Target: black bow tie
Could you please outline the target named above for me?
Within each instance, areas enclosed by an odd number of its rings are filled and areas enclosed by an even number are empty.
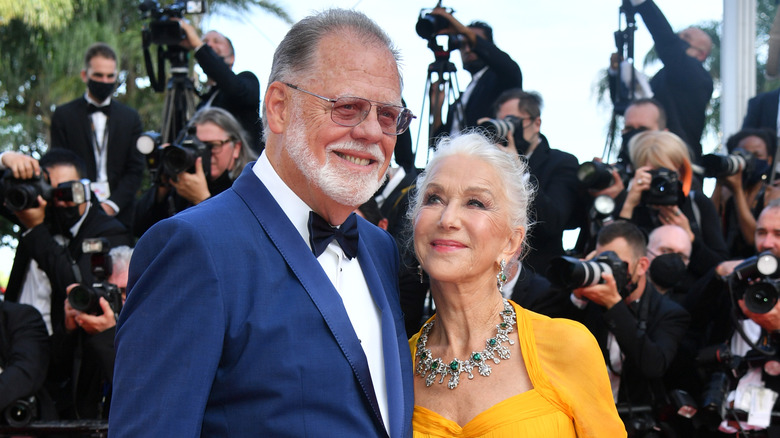
[[[97,106],[89,102],[88,107],[88,114],[90,115],[95,112],[101,112],[107,116],[109,115],[110,109],[110,105],[101,106]]]
[[[359,238],[357,226],[357,218],[353,212],[339,228],[333,227],[323,218],[316,213],[312,211],[309,216],[308,227],[310,233],[309,240],[315,257],[319,257],[325,250],[331,241],[335,238],[341,247],[345,254],[350,260],[357,255],[357,251]]]

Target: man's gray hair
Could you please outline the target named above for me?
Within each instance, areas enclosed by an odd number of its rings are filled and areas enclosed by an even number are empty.
[[[399,52],[394,46],[389,36],[372,20],[362,13],[353,10],[339,9],[328,9],[313,15],[306,17],[293,26],[276,49],[268,82],[269,86],[276,81],[289,82],[296,82],[307,75],[314,73],[317,50],[322,39],[329,35],[351,35],[366,45],[375,45],[387,48],[394,58],[397,64],[401,63]],[[267,122],[264,128],[264,140],[269,134]],[[267,118],[264,104],[262,110],[263,119]],[[399,85],[401,85],[401,75],[399,70]]]
[[[133,252],[133,248],[124,245],[112,248],[109,252],[109,256],[111,257],[112,265],[112,270],[113,274],[126,271],[129,269],[130,260],[132,256]]]

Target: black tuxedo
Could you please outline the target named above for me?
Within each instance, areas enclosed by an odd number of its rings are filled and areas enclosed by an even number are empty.
[[[780,88],[767,92],[761,93],[750,99],[748,103],[747,112],[743,121],[742,129],[746,129],[750,128],[757,129],[764,128],[776,132],[777,128],[778,112],[778,106],[780,98]]]
[[[15,302],[19,300],[31,260],[35,259],[41,269],[45,272],[51,284],[52,293],[51,302],[51,320],[53,331],[64,325],[64,301],[66,297],[66,287],[73,283],[91,284],[93,280],[89,255],[82,252],[82,243],[86,238],[104,237],[108,239],[112,247],[123,245],[133,246],[130,235],[122,224],[104,212],[93,196],[93,202],[76,236],[72,238],[67,246],[63,246],[56,242],[49,226],[45,223],[34,227],[20,237],[5,296],[6,300]]]
[[[113,99],[110,104],[110,114],[107,121],[108,145],[106,169],[109,186],[111,193],[109,199],[119,207],[118,219],[128,226],[132,220],[134,203],[137,192],[140,187],[145,167],[145,159],[136,147],[136,142],[143,130],[139,114],[133,109]],[[91,118],[88,114],[88,103],[83,96],[57,107],[52,117],[51,132],[51,148],[59,147],[72,150],[86,161],[87,177],[92,181],[97,181],[97,167],[93,144],[94,140]]]
[[[240,123],[248,135],[249,147],[259,155],[263,148],[261,139],[262,125],[260,117],[260,88],[258,79],[253,73],[246,71],[236,74],[231,69],[208,45],[204,45],[195,52],[195,58],[207,76],[216,83],[207,93],[201,96],[202,101],[198,106],[198,110],[213,98],[211,106],[222,108],[231,113]]]
[[[493,106],[499,95],[504,91],[515,88],[522,88],[522,75],[520,67],[509,55],[499,49],[492,43],[478,36],[476,37],[477,42],[473,50],[485,63],[489,67],[475,85],[464,109],[464,118],[461,122],[460,129],[477,126],[477,120],[484,117],[493,117],[494,113]],[[457,113],[456,106],[460,105],[460,101],[456,101],[449,109],[446,123],[435,132],[436,136],[450,133],[454,119]]]
[[[633,405],[652,404],[655,400],[655,395],[664,395],[661,380],[675,357],[679,344],[689,325],[690,316],[681,306],[658,292],[648,280],[641,300],[630,305],[623,300],[608,310],[590,301],[583,310],[574,310],[573,315],[591,331],[599,343],[606,361],[609,365],[608,332],[613,334],[624,356],[618,401],[623,402],[630,401]]]
[[[709,104],[713,91],[713,79],[700,61],[685,54],[690,45],[683,40],[674,32],[663,14],[653,0],[647,0],[636,8],[652,36],[657,54],[664,66],[650,81],[654,96],[663,106],[666,112],[668,129],[682,138],[688,145],[692,153],[693,161],[698,162],[702,154],[701,138],[705,125],[706,108]]]
[[[562,234],[569,224],[581,201],[578,195],[579,182],[577,178],[577,172],[579,165],[577,158],[570,154],[550,147],[545,137],[540,134],[540,141],[528,160],[529,171],[537,190],[531,211],[535,214],[532,218],[536,223],[532,226],[528,237],[528,241],[531,249],[525,260],[525,264],[534,271],[544,275],[550,259],[564,254],[562,243]]]
[[[4,370],[0,374],[0,413],[4,410],[9,404],[18,399],[29,396],[37,392],[43,385],[49,360],[50,344],[47,330],[40,313],[32,306],[10,302],[4,302],[0,299],[0,369]]]

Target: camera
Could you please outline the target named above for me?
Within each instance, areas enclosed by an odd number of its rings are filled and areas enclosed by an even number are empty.
[[[102,315],[103,311],[99,304],[100,297],[106,299],[115,315],[118,315],[122,307],[122,296],[117,286],[106,281],[111,274],[113,265],[109,254],[110,246],[107,240],[103,238],[84,239],[82,246],[82,253],[91,254],[90,261],[91,271],[96,281],[89,287],[82,285],[75,286],[68,295],[68,302],[74,309],[92,315]]]
[[[732,289],[737,296],[742,296],[746,306],[752,313],[767,313],[774,307],[780,296],[780,286],[776,277],[778,265],[778,259],[769,251],[764,251],[756,256],[746,259],[736,267],[730,276]]]
[[[185,14],[201,14],[205,12],[205,0],[177,0],[169,6],[163,7],[155,0],[145,0],[138,6],[143,18],[150,18],[148,29],[151,43],[159,45],[174,45],[179,43],[186,37],[178,21],[171,20],[171,18],[183,18]]]
[[[648,189],[642,193],[641,202],[645,205],[678,205],[682,198],[681,193],[681,185],[677,173],[666,168],[661,167],[650,171],[651,179],[650,185]]]
[[[421,9],[415,28],[417,33],[421,38],[429,40],[433,39],[442,30],[450,26],[450,22],[445,17],[437,15],[431,13],[432,9]],[[447,12],[451,14],[455,11],[450,8],[447,8]],[[441,3],[440,1],[436,7],[441,7]]]
[[[551,260],[546,276],[553,285],[562,289],[570,290],[604,283],[601,277],[602,273],[612,274],[615,280],[618,291],[622,297],[629,280],[628,264],[619,258],[614,251],[605,251],[590,260],[582,261],[572,257],[564,256],[557,257]]]
[[[38,418],[38,404],[35,396],[30,396],[30,397],[18,399],[13,402],[6,407],[3,412],[4,421],[10,426],[15,427],[23,427],[27,425],[32,421]]]
[[[42,173],[38,176],[30,179],[18,179],[13,177],[13,173],[11,169],[6,169],[3,175],[2,180],[3,196],[5,200],[5,204],[10,210],[15,211],[23,210],[40,206],[37,200],[38,195],[45,199],[50,199],[52,189]]]
[[[612,171],[612,166],[599,161],[591,161],[589,162],[585,162],[580,165],[577,172],[577,177],[586,189],[602,190],[610,186],[615,183]]]
[[[183,130],[172,144],[165,147],[161,146],[161,134],[151,131],[143,133],[137,141],[136,146],[138,150],[146,156],[147,164],[153,180],[159,181],[160,172],[173,179],[182,171],[195,172],[195,163],[198,157],[202,157],[203,170],[205,175],[210,176],[210,168],[211,152],[207,145],[199,140],[195,135],[195,128],[190,127]]]
[[[507,144],[507,139],[514,134],[516,127],[521,123],[521,119],[514,116],[507,116],[503,119],[489,119],[479,123],[478,128],[482,129],[488,138],[490,138],[505,145]]]
[[[749,152],[741,148],[736,148],[730,155],[708,154],[702,156],[702,165],[705,177],[720,177],[733,175],[741,171],[748,171],[755,167],[755,157]]]

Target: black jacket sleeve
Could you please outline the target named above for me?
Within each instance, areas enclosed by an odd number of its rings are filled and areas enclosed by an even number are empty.
[[[0,411],[17,399],[33,394],[43,385],[49,361],[50,347],[47,329],[39,312],[31,306],[15,303],[5,302],[0,304],[0,356],[0,363],[2,370],[0,374]]]

